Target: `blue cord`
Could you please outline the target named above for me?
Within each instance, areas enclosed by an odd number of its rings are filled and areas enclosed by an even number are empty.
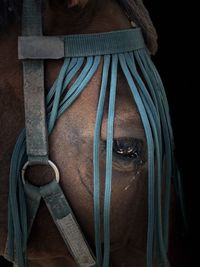
[[[154,230],[154,219],[155,215],[154,204],[154,145],[152,133],[151,128],[144,105],[143,104],[137,88],[126,64],[125,58],[123,54],[119,54],[120,63],[121,67],[125,76],[127,80],[134,99],[140,114],[141,118],[144,128],[146,136],[148,152],[148,207],[148,219],[147,242],[147,267],[152,267],[153,259],[153,252]]]
[[[118,67],[121,67],[129,86],[138,109],[143,124],[146,137],[148,152],[148,218],[147,241],[147,267],[152,267],[154,259],[154,246],[156,244],[165,267],[169,267],[169,263],[167,258],[170,198],[170,190],[173,168],[173,150],[174,146],[168,105],[166,95],[160,78],[155,67],[152,62],[146,49],[140,49],[133,52],[129,52],[122,54],[118,54],[99,56],[92,56],[76,58],[66,58],[58,76],[46,97],[47,117],[47,122],[49,134],[51,133],[57,120],[75,101],[85,88],[94,75],[103,59],[103,65],[101,85],[94,132],[93,159],[94,220],[97,267],[109,267],[110,257],[110,210],[112,186],[112,159],[114,123]],[[27,224],[26,204],[21,177],[21,168],[27,159],[25,145],[25,130],[23,130],[17,140],[13,153],[11,161],[10,172],[9,195],[8,250],[10,258],[14,260],[14,249],[16,252],[16,261],[19,267],[27,267],[26,253],[27,241],[28,237]],[[100,137],[106,93],[108,83],[109,75],[111,76],[107,127],[106,160],[105,187],[104,197],[103,218],[104,250],[102,255],[101,247],[100,206],[100,184],[99,155]],[[176,181],[181,195],[180,178],[178,177]],[[164,207],[161,206],[161,196],[164,192]],[[181,207],[184,205],[180,194],[181,202]],[[163,162],[167,165],[163,168]]]
[[[94,190],[94,215],[95,239],[96,253],[97,263],[97,267],[101,267],[102,261],[101,243],[100,224],[100,184],[99,163],[99,151],[101,127],[103,115],[105,99],[108,80],[108,77],[110,65],[110,55],[105,55],[104,57],[103,68],[101,85],[100,92],[99,100],[97,110],[95,128],[94,132],[93,153],[93,174],[94,186],[93,184]]]

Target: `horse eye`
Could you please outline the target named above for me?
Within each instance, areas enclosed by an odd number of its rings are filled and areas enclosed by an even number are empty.
[[[139,158],[141,156],[142,148],[142,141],[138,139],[132,138],[127,138],[129,139],[123,138],[119,138],[121,139],[114,139],[113,142],[113,153],[117,156],[122,158],[120,159],[130,159],[134,160]]]

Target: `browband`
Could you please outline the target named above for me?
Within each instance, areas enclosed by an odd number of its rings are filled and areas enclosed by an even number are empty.
[[[140,49],[145,47],[144,40],[140,28],[135,28],[133,29],[102,33],[87,34],[83,34],[63,36],[25,36],[19,37],[18,42],[18,53],[19,59],[57,59],[65,57],[73,57],[90,56],[110,54],[121,53],[128,52]]]

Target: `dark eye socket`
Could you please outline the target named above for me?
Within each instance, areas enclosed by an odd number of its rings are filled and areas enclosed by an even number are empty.
[[[121,138],[117,139],[114,139],[113,142],[113,152],[114,156],[115,156],[122,160],[142,160],[143,148],[143,141],[139,139],[131,138]]]
[[[143,166],[146,162],[146,149],[145,142],[143,139],[131,138],[115,138],[113,141],[113,156],[112,160],[114,170],[117,171],[123,172],[136,171]],[[102,158],[105,163],[106,155],[106,140],[102,140],[101,145]]]

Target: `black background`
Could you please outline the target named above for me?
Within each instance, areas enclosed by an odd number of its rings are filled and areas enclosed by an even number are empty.
[[[195,188],[198,187],[198,164],[196,161],[195,150],[197,151],[197,139],[196,135],[198,122],[197,119],[197,93],[198,87],[192,83],[195,76],[194,72],[198,65],[194,66],[194,62],[197,61],[197,51],[194,46],[196,39],[195,31],[189,15],[193,14],[188,4],[183,1],[143,0],[150,13],[153,21],[158,32],[159,51],[153,58],[163,80],[168,98],[169,102],[176,147],[176,157],[182,176],[185,198],[186,210],[189,228],[187,235],[187,252],[190,256],[191,262],[188,267],[195,266],[195,238],[192,237],[197,236],[195,221],[196,221],[196,215],[194,207],[196,202],[195,195]],[[8,266],[0,260],[0,267]]]
[[[197,110],[199,105],[198,102],[198,88],[194,81],[196,77],[195,70],[199,69],[197,61],[198,54],[196,46],[197,38],[197,31],[195,28],[195,7],[183,0],[170,1],[156,0],[143,0],[150,13],[153,21],[158,33],[158,42],[159,46],[158,53],[153,58],[164,83],[169,103],[176,148],[175,150],[176,160],[179,166],[182,178],[184,192],[185,206],[188,224],[188,229],[185,235],[186,249],[189,259],[188,267],[195,266],[197,254],[196,252],[198,245],[197,236],[199,233],[196,221],[198,209],[195,209],[198,195],[198,150],[197,146],[198,142],[197,132],[198,120]]]

